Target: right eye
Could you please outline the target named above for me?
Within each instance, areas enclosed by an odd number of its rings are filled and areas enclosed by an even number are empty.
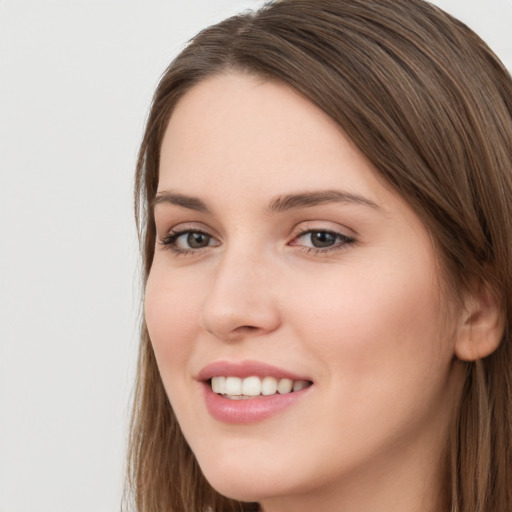
[[[172,231],[161,240],[161,244],[177,253],[185,254],[203,249],[212,246],[218,246],[219,242],[208,233],[198,230],[182,230],[178,231]]]

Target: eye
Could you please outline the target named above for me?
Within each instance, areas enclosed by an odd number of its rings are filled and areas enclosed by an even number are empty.
[[[354,238],[335,231],[316,229],[312,229],[303,232],[296,236],[290,245],[295,246],[300,246],[309,252],[311,251],[318,252],[325,252],[332,250],[340,249],[345,246],[355,242]]]
[[[316,248],[320,248],[331,247],[336,243],[337,239],[337,235],[331,232],[323,231],[313,231],[304,236],[307,237],[312,246]]]
[[[161,244],[178,253],[188,253],[200,250],[212,246],[218,246],[219,242],[214,237],[207,233],[199,230],[181,230],[179,231],[172,231],[161,240]]]

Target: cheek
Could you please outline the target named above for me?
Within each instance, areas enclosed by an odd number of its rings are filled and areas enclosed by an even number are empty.
[[[198,320],[197,293],[188,293],[187,290],[194,290],[194,286],[181,276],[171,276],[164,266],[155,261],[150,273],[146,287],[144,308],[146,324],[160,369],[164,377],[175,375],[175,372],[163,372],[164,367],[169,368],[183,367],[193,349],[193,333],[198,329]]]
[[[436,370],[445,371],[451,358],[451,345],[448,334],[443,335],[444,327],[440,294],[435,280],[436,270],[431,260],[400,258],[377,265],[351,265],[334,272],[318,273],[290,295],[289,311],[296,316],[295,325],[300,325],[302,339],[306,340],[313,357],[329,362],[328,370],[332,379],[348,379],[350,375],[355,380],[380,381],[384,387],[396,383],[398,374],[404,380],[428,379],[427,375]]]
[[[182,275],[176,275],[159,262],[155,261],[151,270],[146,287],[144,308],[147,327],[160,375],[169,399],[181,425],[189,426],[185,428],[187,432],[191,430],[190,425],[200,424],[201,420],[194,405],[194,401],[188,399],[188,394],[193,381],[190,369],[190,362],[194,352],[198,328],[200,294],[189,290],[197,290],[197,283],[190,283],[188,279]]]
[[[318,388],[325,401],[319,402],[318,415],[326,415],[325,426],[316,427],[319,438],[335,440],[322,447],[328,451],[333,443],[342,447],[345,462],[337,459],[331,462],[335,465],[341,465],[376,453],[405,436],[418,435],[433,425],[444,425],[453,401],[452,389],[450,385],[453,350],[449,332],[443,335],[444,317],[437,287],[433,278],[435,269],[424,261],[417,263],[422,272],[416,272],[416,267],[397,261],[395,265],[373,267],[367,266],[359,272],[353,265],[347,273],[340,268],[337,276],[318,273],[290,294],[288,312],[290,321],[296,327],[292,337],[301,340],[300,347],[306,351],[304,356],[318,372]],[[312,443],[305,437],[304,444]]]

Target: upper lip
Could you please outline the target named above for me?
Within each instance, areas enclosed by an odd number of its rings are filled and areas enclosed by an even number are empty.
[[[269,376],[277,379],[281,379],[285,378],[293,380],[312,380],[308,377],[299,375],[284,369],[271,365],[256,361],[246,360],[241,362],[218,361],[211,363],[201,369],[197,376],[197,380],[202,381],[206,381],[216,376],[231,376],[240,378],[244,378],[252,376],[264,377]]]

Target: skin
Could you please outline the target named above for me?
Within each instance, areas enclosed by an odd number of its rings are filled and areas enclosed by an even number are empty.
[[[207,479],[220,493],[244,501],[258,501],[266,512],[326,510],[349,512],[440,511],[446,504],[445,445],[463,379],[462,367],[453,355],[464,326],[463,312],[444,290],[432,239],[412,207],[378,178],[376,171],[331,118],[287,86],[245,74],[230,73],[210,78],[193,87],[179,102],[171,118],[162,144],[159,193],[173,192],[202,200],[208,212],[162,201],[154,207],[158,239],[146,291],[145,316],[162,378],[180,425]],[[217,360],[241,362],[248,359],[268,363],[308,377],[314,384],[294,405],[259,423],[232,426],[215,420],[208,413],[196,375],[206,365]],[[344,191],[364,200],[338,201],[269,212],[269,204],[279,196],[329,190]],[[190,249],[186,232],[171,245],[162,245],[172,230],[207,233],[202,247]],[[319,252],[310,230],[336,232],[331,246]]]

